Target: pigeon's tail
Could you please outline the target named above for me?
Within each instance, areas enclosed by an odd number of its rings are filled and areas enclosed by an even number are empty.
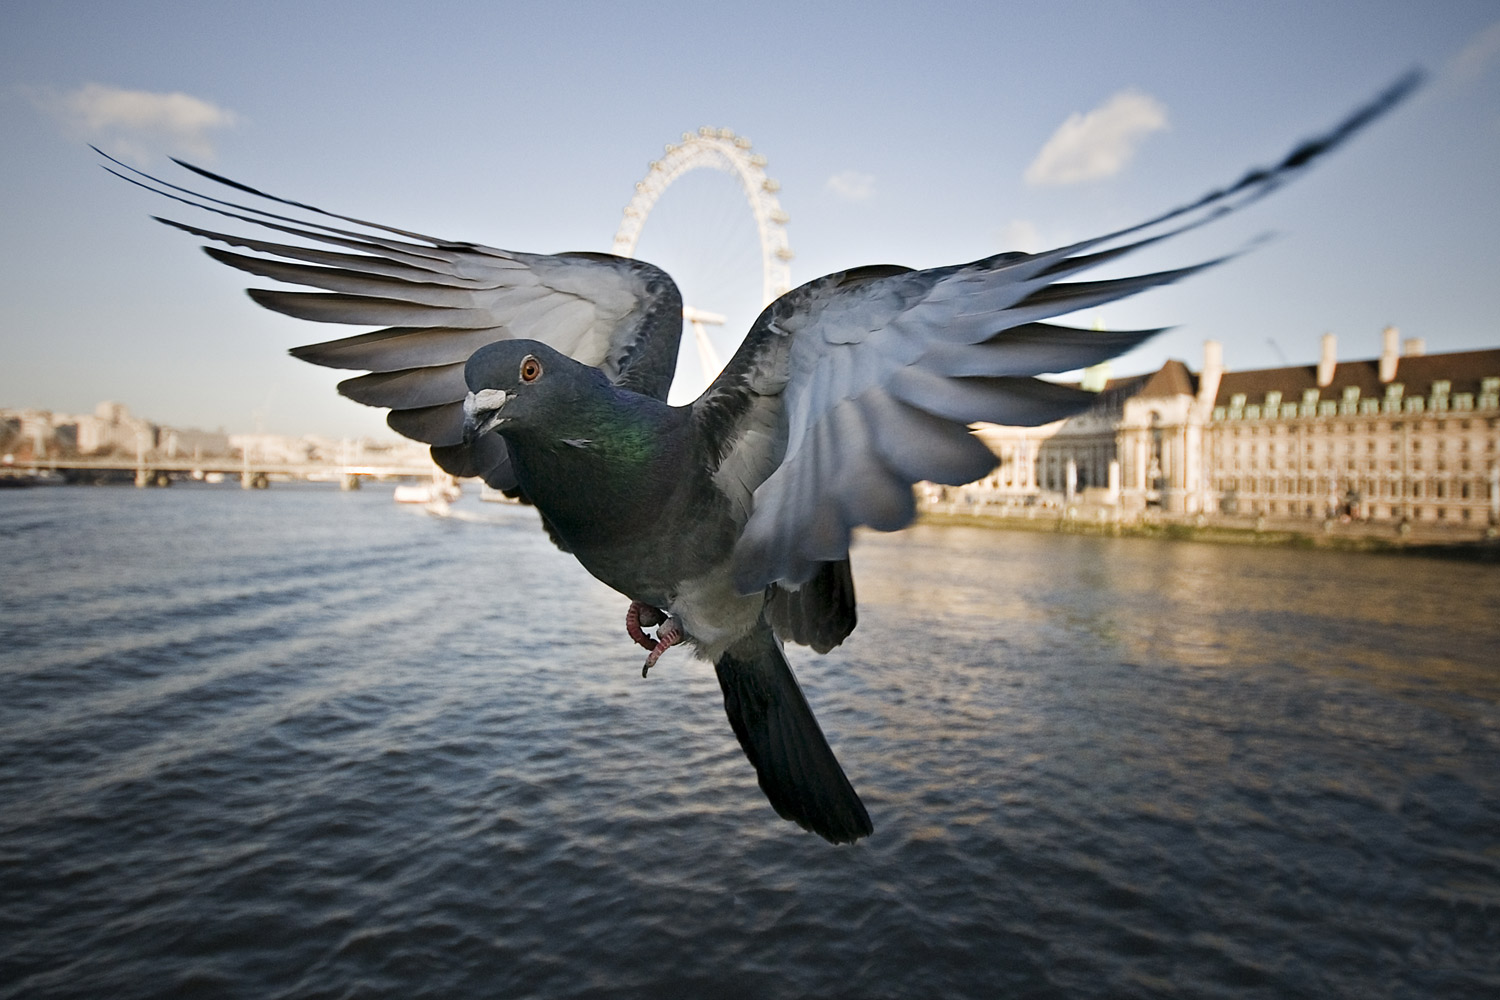
[[[758,773],[760,786],[779,815],[834,843],[851,843],[874,831],[869,816],[838,762],[797,683],[770,627],[763,620],[753,631],[730,647],[716,663],[716,671],[724,694],[726,713],[743,749]]]

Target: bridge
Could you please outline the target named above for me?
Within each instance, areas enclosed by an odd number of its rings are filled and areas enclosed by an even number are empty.
[[[358,489],[362,481],[415,478],[428,479],[444,474],[432,462],[418,463],[361,464],[267,462],[232,456],[213,458],[164,458],[115,456],[103,458],[53,458],[15,459],[0,467],[0,477],[17,477],[60,474],[72,479],[132,476],[136,487],[167,486],[175,479],[237,476],[244,489],[265,489],[273,478],[313,481],[335,481],[345,490]]]

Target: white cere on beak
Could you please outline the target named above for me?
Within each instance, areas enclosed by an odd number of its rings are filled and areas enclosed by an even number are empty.
[[[463,433],[465,442],[472,442],[480,436],[494,430],[507,420],[501,414],[501,410],[515,394],[497,389],[483,389],[477,392],[468,393],[463,403],[464,417],[464,428]]]
[[[464,414],[469,421],[477,421],[479,413],[491,413],[503,407],[508,400],[509,395],[505,390],[497,389],[483,389],[477,392],[468,393],[464,402]]]

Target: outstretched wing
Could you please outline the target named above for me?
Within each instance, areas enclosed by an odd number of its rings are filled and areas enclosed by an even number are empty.
[[[1325,135],[1301,145],[1274,167],[1252,171],[1234,184],[1128,229],[1040,254],[1003,254],[966,264],[921,271],[876,266],[827,276],[793,290],[765,310],[726,369],[694,404],[694,417],[713,450],[715,482],[736,506],[745,526],[734,553],[736,586],[746,594],[776,583],[793,588],[814,577],[822,564],[845,559],[855,525],[894,531],[916,516],[911,486],[921,480],[955,485],[981,478],[997,460],[968,430],[973,422],[1036,426],[1085,409],[1093,395],[1035,377],[1093,365],[1135,347],[1157,330],[1102,333],[1050,325],[1041,321],[1179,280],[1225,259],[1164,272],[1092,282],[1064,279],[1217,218],[1259,199],[1402,99],[1419,81],[1412,73]]]
[[[300,211],[292,216],[208,196],[152,177],[102,153],[116,175],[192,207],[296,238],[295,244],[224,233],[162,218],[164,224],[247,253],[205,246],[214,259],[248,273],[321,291],[250,289],[251,297],[266,308],[305,320],[384,327],[375,331],[292,349],[292,355],[315,364],[368,372],[339,384],[341,394],[367,405],[389,408],[388,424],[401,434],[429,444],[439,465],[457,475],[482,475],[493,487],[514,488],[503,438],[490,434],[469,445],[463,442],[464,363],[477,349],[500,339],[534,339],[606,372],[614,383],[664,400],[675,368],[681,325],[681,295],[667,274],[644,262],[595,253],[526,254],[437,238],[335,214],[265,193],[178,160],[192,173],[245,194]],[[307,216],[346,222],[358,228],[339,228]]]

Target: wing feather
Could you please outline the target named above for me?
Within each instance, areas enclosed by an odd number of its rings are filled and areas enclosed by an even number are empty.
[[[421,254],[396,252],[390,246],[361,241],[335,239],[326,235],[283,226],[275,226],[244,216],[230,215],[230,217],[262,225],[305,238],[361,250],[358,254],[343,253],[222,233],[160,217],[153,217],[155,221],[198,237],[272,256],[314,264],[358,270],[371,274],[383,274],[407,280],[444,281],[461,287],[479,280],[479,276],[470,277],[460,274],[448,263]],[[500,261],[485,261],[490,267],[504,267]],[[257,261],[265,259],[238,255],[243,261]],[[204,248],[212,254],[219,252],[216,248]],[[422,271],[420,279],[415,278],[413,271]],[[516,262],[516,269],[525,266]]]
[[[363,370],[372,372],[393,371],[411,367],[439,366],[466,361],[476,350],[504,336],[503,332],[494,327],[474,329],[395,327],[339,339],[293,348],[290,353],[297,358],[326,367]]]
[[[332,291],[444,306],[459,304],[478,305],[485,303],[485,292],[492,298],[499,283],[493,280],[484,283],[454,278],[432,272],[413,274],[411,268],[376,260],[362,263],[355,259],[347,259],[347,266],[292,263],[242,254],[205,245],[204,252],[220,263],[260,277]],[[355,255],[337,255],[351,258]]]
[[[1039,379],[1008,376],[972,376],[948,378],[915,366],[908,366],[893,373],[887,385],[892,396],[927,414],[967,427],[971,423],[981,422],[1015,426],[1037,426],[1059,420],[1080,412],[1097,399],[1093,393]],[[986,469],[971,478],[978,478],[990,470]],[[933,481],[940,481],[934,476],[922,476]]]
[[[383,326],[434,326],[476,329],[495,328],[495,318],[488,310],[455,306],[430,306],[420,302],[338,293],[310,293],[263,289],[248,289],[250,297],[265,308],[299,319],[317,322]]]
[[[485,435],[474,441],[454,446],[434,445],[431,450],[432,456],[437,465],[450,474],[461,478],[480,477],[489,485],[505,492],[508,496],[526,498],[520,494],[504,438],[498,435]]]
[[[882,462],[895,476],[907,501],[911,502],[910,484],[921,479],[954,485],[970,482],[988,473],[995,463],[993,455],[964,425],[923,410],[881,391],[871,390],[861,397],[862,415],[870,428],[870,435],[876,452]]]
[[[1163,331],[1159,329],[1124,331],[1092,331],[1041,323],[1028,323],[1002,331],[979,345],[936,345],[924,355],[924,369],[949,377],[992,374],[1030,376],[1091,367],[1128,351]]]
[[[338,386],[339,392],[348,398],[366,405],[402,410],[452,403],[456,395],[461,400],[467,393],[462,362],[444,366],[408,369],[391,372],[378,372],[342,381]]]
[[[414,440],[436,446],[458,446],[463,444],[463,413],[462,402],[452,402],[408,409],[394,409],[387,414],[387,424],[398,433]]]

